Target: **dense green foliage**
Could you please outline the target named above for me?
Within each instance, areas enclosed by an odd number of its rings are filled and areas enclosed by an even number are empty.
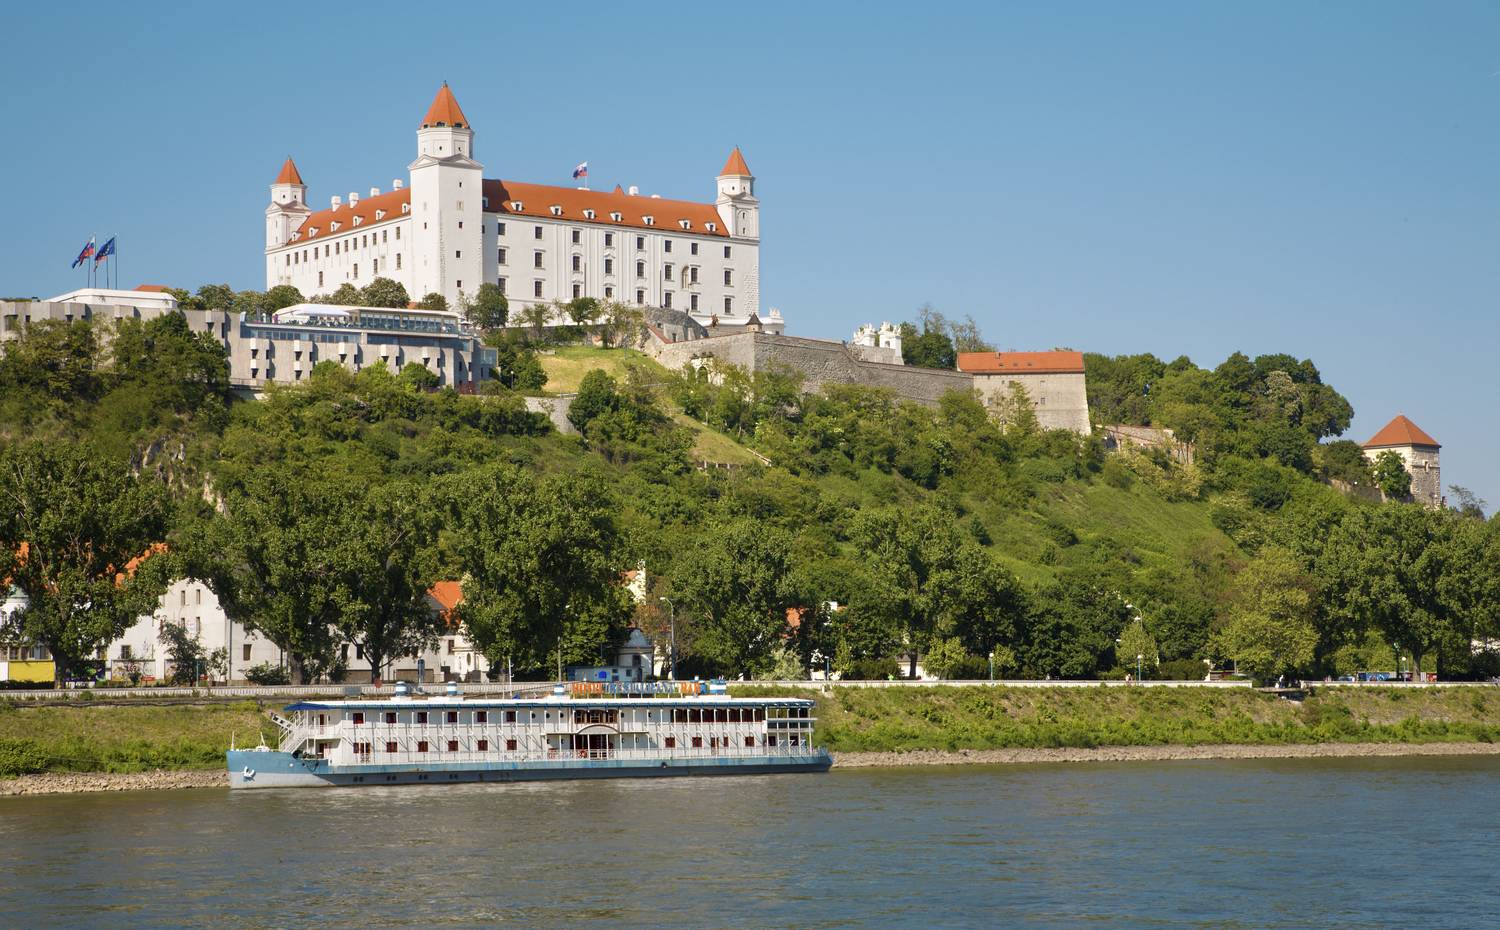
[[[677,376],[640,362],[582,374],[569,416],[580,436],[559,436],[513,392],[545,385],[540,357],[520,336],[541,333],[540,323],[490,336],[504,351],[499,380],[475,397],[436,389],[423,369],[350,371],[321,362],[302,385],[271,388],[260,402],[232,400],[219,347],[174,314],[149,323],[37,325],[0,355],[0,436],[36,438],[59,450],[86,442],[100,509],[123,506],[137,493],[173,503],[109,548],[88,534],[82,547],[115,567],[156,540],[171,543],[164,570],[204,579],[230,614],[285,649],[297,676],[337,679],[353,646],[380,661],[412,653],[438,631],[422,593],[437,578],[462,579],[465,601],[458,613],[492,661],[524,675],[552,675],[560,663],[597,661],[632,619],[660,636],[671,608],[684,673],[763,676],[818,664],[855,676],[906,673],[925,655],[948,676],[985,674],[992,651],[1001,674],[1079,678],[1135,673],[1135,655],[1155,655],[1146,677],[1236,662],[1257,676],[1335,674],[1408,660],[1451,676],[1487,674],[1492,659],[1467,644],[1500,636],[1500,534],[1475,503],[1462,513],[1375,502],[1330,488],[1373,481],[1356,447],[1331,439],[1347,425],[1351,409],[1308,362],[1285,356],[1233,357],[1212,371],[1146,356],[1089,359],[1092,400],[1104,420],[1169,426],[1197,447],[1196,461],[1140,451],[1106,456],[1097,440],[1040,429],[1023,396],[997,417],[973,396],[952,393],[933,408],[901,402],[882,390],[842,385],[806,395],[792,374],[724,368]],[[99,587],[70,654],[81,658],[132,609],[95,624],[112,594]],[[954,352],[984,347],[975,330],[929,312],[922,322]],[[632,616],[617,579],[643,563],[653,590]],[[704,468],[699,438],[709,434],[738,452],[730,469]],[[15,485],[58,521],[77,504],[48,499],[20,471]],[[46,532],[36,521],[7,530],[8,551]],[[233,305],[242,295],[208,286],[199,299]]]

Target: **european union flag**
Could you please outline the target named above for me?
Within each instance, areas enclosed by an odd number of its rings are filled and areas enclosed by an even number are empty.
[[[111,237],[104,245],[100,247],[94,257],[96,265],[101,261],[115,252],[115,237]]]

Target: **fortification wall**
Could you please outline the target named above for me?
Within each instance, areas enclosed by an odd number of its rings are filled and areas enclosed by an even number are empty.
[[[1067,429],[1086,436],[1091,430],[1087,402],[1085,374],[1081,373],[974,374],[974,382],[986,406],[991,406],[1010,394],[1012,384],[1018,384],[1025,390],[1033,405],[1039,424],[1046,429]]]
[[[747,332],[690,342],[665,344],[655,342],[648,349],[663,366],[679,370],[707,357],[738,366],[752,372],[782,367],[802,374],[804,390],[821,391],[826,384],[854,384],[888,389],[901,398],[932,405],[950,390],[967,391],[973,389],[973,377],[966,373],[869,361],[861,358],[844,343],[764,333]]]

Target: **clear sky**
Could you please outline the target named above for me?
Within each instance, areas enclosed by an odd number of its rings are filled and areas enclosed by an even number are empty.
[[[0,254],[0,293],[47,297],[83,283],[67,266],[89,234],[118,235],[123,284],[263,286],[263,209],[282,158],[294,155],[315,205],[406,176],[420,116],[445,78],[476,128],[476,155],[493,177],[566,185],[571,167],[587,158],[594,187],[637,184],[646,193],[708,200],[730,147],[742,145],[762,198],[762,304],[782,309],[791,333],[845,339],[859,323],[910,318],[924,301],[951,315],[972,314],[998,347],[1185,354],[1210,367],[1235,350],[1311,357],[1357,410],[1349,437],[1361,441],[1401,411],[1443,442],[1444,484],[1466,484],[1500,507],[1500,362],[1496,361],[1500,188],[1500,4],[1375,2],[854,4],[434,4],[184,4],[24,5],[0,32],[0,114],[10,129],[0,155],[13,210]]]

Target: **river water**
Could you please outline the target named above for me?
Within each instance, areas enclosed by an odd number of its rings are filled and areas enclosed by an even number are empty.
[[[1233,761],[838,770],[826,774],[737,778],[235,792],[213,790],[0,798],[0,928],[529,927],[1130,927],[1171,928],[1482,927],[1495,921],[1500,890],[1500,758]]]

